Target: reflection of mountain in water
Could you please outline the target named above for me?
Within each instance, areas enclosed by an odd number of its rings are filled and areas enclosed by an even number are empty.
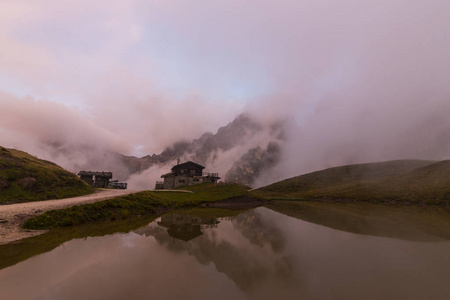
[[[380,204],[360,203],[330,203],[308,202],[277,201],[267,208],[288,216],[312,223],[347,232],[366,235],[379,236],[412,241],[441,241],[450,239],[450,226],[449,211],[444,208],[435,207],[403,206],[389,206]]]
[[[152,223],[134,232],[147,236],[152,236],[162,245],[166,246],[169,251],[178,252],[184,252],[196,258],[199,263],[206,265],[213,263],[218,271],[224,273],[242,289],[250,293],[254,287],[264,282],[276,279],[289,286],[293,281],[293,271],[288,257],[284,255],[284,238],[279,230],[273,228],[273,223],[267,218],[263,218],[257,209],[240,214],[231,220],[233,227],[227,226],[227,222],[223,222],[215,229],[219,222],[213,223],[208,223],[202,218],[176,214],[168,215],[156,225]],[[174,235],[182,221],[189,221],[188,225]],[[163,230],[162,225],[170,230]],[[184,238],[188,238],[186,243]]]
[[[241,232],[243,236],[249,240],[252,243],[261,247],[263,247],[266,245],[270,245],[272,249],[275,253],[281,252],[284,248],[285,241],[282,235],[281,230],[274,226],[274,224],[268,219],[262,219],[260,214],[256,213],[254,210],[244,214],[242,214],[237,217],[233,223],[236,229]]]

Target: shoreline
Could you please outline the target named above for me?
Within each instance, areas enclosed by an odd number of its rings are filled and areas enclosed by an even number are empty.
[[[109,190],[101,190],[89,195],[65,199],[23,203],[17,204],[0,205],[0,245],[12,243],[28,238],[40,235],[50,231],[47,229],[41,230],[23,229],[24,221],[44,213],[53,210],[62,209],[75,206],[93,203],[135,193],[137,191]],[[257,207],[271,203],[271,201],[258,198],[254,198],[246,196],[239,196],[217,201],[194,205],[191,207],[210,208],[220,208],[234,210],[243,210]],[[158,215],[177,210],[176,208],[169,208],[162,206],[156,206],[154,214]]]
[[[49,231],[47,230],[35,230],[23,229],[22,226],[27,219],[34,217],[51,210],[60,209],[85,204],[97,202],[109,199],[134,193],[137,191],[122,190],[107,189],[103,190],[99,190],[91,194],[77,197],[51,200],[39,201],[14,204],[10,204],[0,205],[0,245],[15,242],[27,238],[40,235]]]
[[[88,195],[71,198],[14,204],[0,205],[0,245],[12,243],[28,238],[40,235],[50,231],[47,229],[40,230],[28,229],[24,229],[23,226],[26,220],[40,215],[48,211],[61,209],[93,203],[128,195],[138,192],[138,191],[104,189]],[[249,196],[235,196],[229,198],[216,201],[199,203],[188,207],[193,208],[217,208],[233,210],[245,210],[265,205],[269,205],[279,201],[298,202],[333,203],[357,203],[362,202],[349,199],[321,198],[311,199],[271,199],[257,198]],[[379,204],[397,207],[412,207],[416,206],[420,207],[429,206],[422,203],[414,203],[399,201],[386,200],[382,202],[374,201],[363,201],[364,203]],[[160,215],[172,211],[176,211],[177,208],[158,205],[154,207],[154,215]],[[449,211],[448,203],[445,205],[437,205],[434,203],[430,206],[439,206]],[[193,193],[190,191],[182,191],[178,190],[177,192],[184,192]]]

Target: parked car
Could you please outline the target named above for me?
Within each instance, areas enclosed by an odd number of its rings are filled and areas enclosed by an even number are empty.
[[[127,183],[119,182],[110,182],[109,185],[111,188],[116,189],[127,189]]]

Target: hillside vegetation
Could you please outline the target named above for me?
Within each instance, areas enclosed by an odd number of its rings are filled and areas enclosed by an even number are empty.
[[[402,160],[385,162],[343,166],[310,173],[281,181],[253,191],[258,196],[272,198],[299,199],[347,199],[365,201],[392,202],[396,201],[405,202],[416,202],[437,203],[450,200],[450,161],[442,161],[438,162],[418,160]]]
[[[132,216],[145,216],[164,211],[177,210],[201,206],[207,207],[223,200],[241,198],[251,198],[251,195],[246,188],[240,185],[230,184],[214,184],[207,183],[183,188],[190,189],[193,193],[187,193],[171,191],[144,191],[129,195],[89,204],[82,205],[58,210],[52,210],[25,222],[24,227],[28,229],[46,229],[85,224],[98,221],[126,219]]]
[[[14,203],[54,199],[84,195],[92,192],[91,188],[83,181],[73,174],[63,169],[57,165],[51,162],[39,159],[24,152],[17,150],[0,147],[0,204],[9,203]]]

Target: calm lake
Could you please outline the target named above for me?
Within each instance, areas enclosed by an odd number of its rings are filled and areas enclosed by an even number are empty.
[[[411,229],[391,219],[388,227],[382,228],[388,221],[382,219],[372,220],[372,215],[361,218],[328,213],[323,215],[293,204],[279,208],[261,207],[227,218],[213,218],[207,215],[194,215],[183,213],[168,214],[125,233],[114,233],[101,236],[77,238],[58,243],[58,238],[69,233],[62,232],[11,245],[0,246],[0,288],[0,299],[215,299],[446,299],[450,299],[450,242],[446,237],[430,234],[429,230]],[[398,228],[391,233],[388,228],[393,225]]]

